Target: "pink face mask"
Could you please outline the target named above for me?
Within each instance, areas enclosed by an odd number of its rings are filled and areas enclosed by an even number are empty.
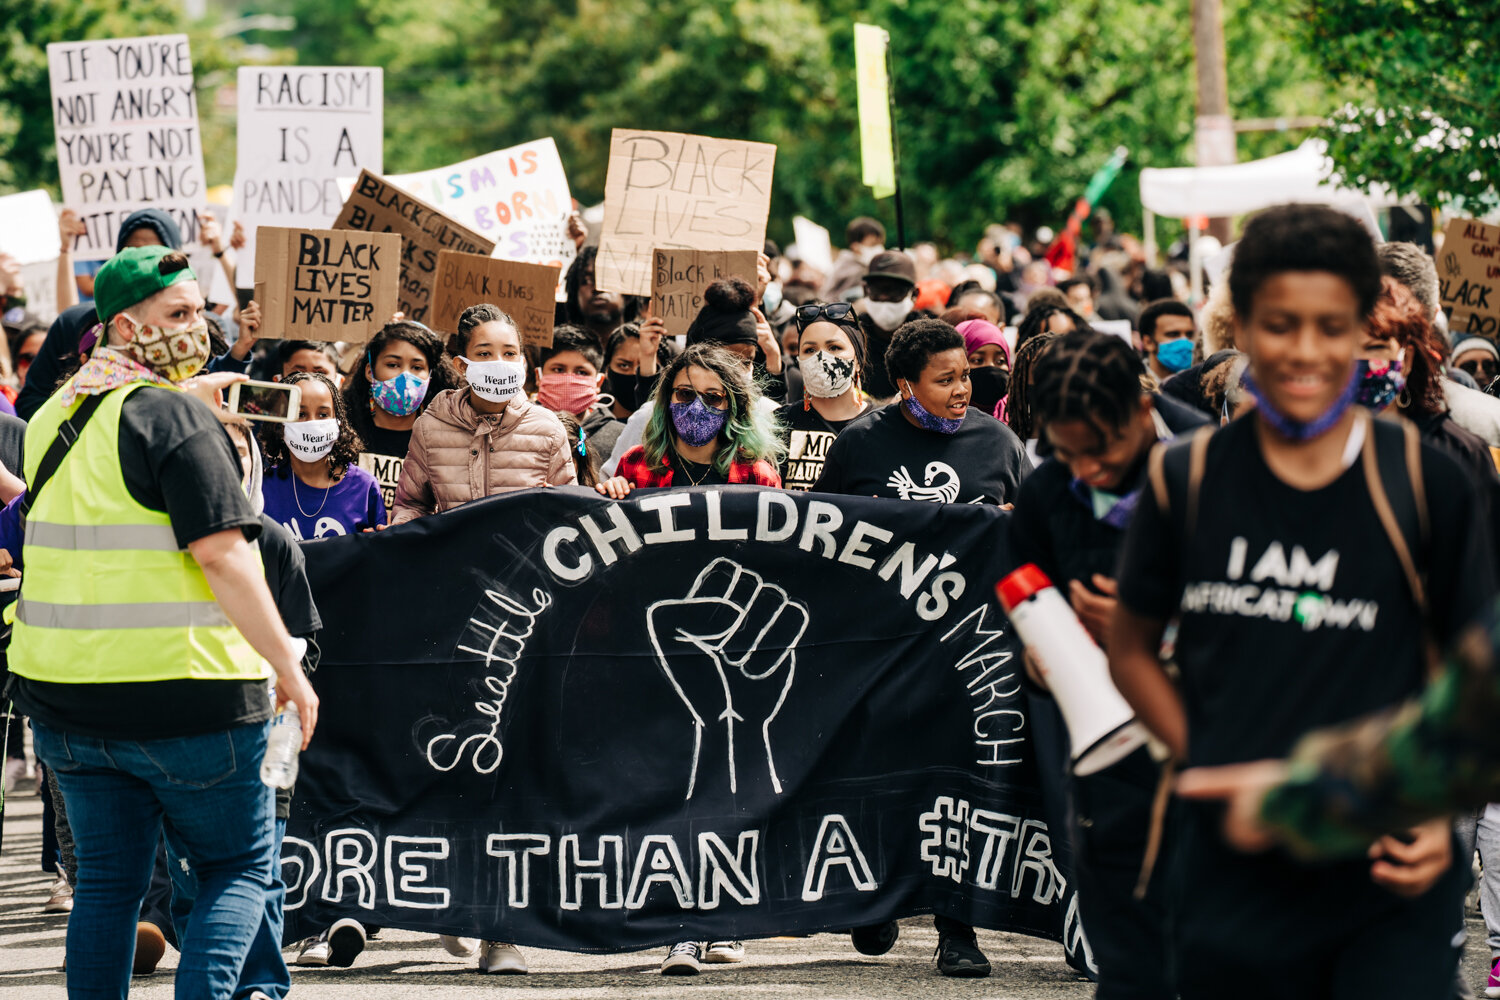
[[[581,415],[589,411],[598,400],[598,379],[594,376],[569,373],[557,373],[537,372],[538,387],[537,402],[542,406],[556,412],[565,412]]]

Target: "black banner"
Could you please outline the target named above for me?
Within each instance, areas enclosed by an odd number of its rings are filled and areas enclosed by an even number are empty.
[[[641,491],[620,504],[580,489],[536,490],[480,501],[382,533],[323,540],[303,546],[322,619],[321,727],[303,762],[283,859],[290,939],[349,915],[365,922],[573,951],[619,951],[696,939],[740,939],[845,928],[930,910],[982,926],[1063,940],[1075,965],[1086,955],[1064,842],[1045,822],[1041,774],[1056,785],[1056,769],[1037,767],[1018,651],[991,586],[1010,567],[1005,514],[993,508],[808,495],[744,487]]]

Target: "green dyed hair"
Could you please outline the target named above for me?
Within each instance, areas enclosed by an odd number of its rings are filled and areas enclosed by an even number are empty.
[[[664,369],[656,386],[652,407],[642,439],[646,460],[653,470],[666,468],[666,455],[671,448],[674,435],[670,409],[674,383],[678,375],[690,367],[701,368],[714,374],[722,382],[729,400],[728,416],[719,439],[729,446],[721,446],[714,455],[713,468],[724,477],[735,459],[752,462],[762,460],[777,466],[786,452],[774,414],[765,412],[755,405],[760,396],[759,390],[739,357],[711,343],[689,346]]]

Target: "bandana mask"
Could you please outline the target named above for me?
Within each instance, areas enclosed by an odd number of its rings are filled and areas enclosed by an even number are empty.
[[[137,363],[174,383],[183,381],[200,371],[210,361],[211,349],[207,321],[201,318],[187,328],[175,329],[138,324],[132,340],[115,348]]]
[[[940,417],[927,410],[917,399],[914,393],[905,399],[902,404],[908,414],[924,429],[935,432],[950,435],[957,433],[964,421],[963,417],[955,419]]]
[[[329,419],[289,422],[283,425],[284,440],[293,456],[304,462],[314,462],[329,456],[339,437],[339,427],[337,419]]]
[[[1157,361],[1167,370],[1174,373],[1183,371],[1191,365],[1194,351],[1194,341],[1190,336],[1164,342],[1157,347]]]
[[[1356,402],[1377,412],[1381,411],[1395,401],[1406,386],[1406,378],[1402,371],[1403,365],[1401,359],[1390,362],[1371,362],[1361,359],[1356,366]]]
[[[394,378],[384,381],[372,382],[370,390],[371,402],[393,416],[402,417],[410,415],[420,407],[427,393],[429,381],[415,376],[408,372],[403,372]]]
[[[853,359],[834,356],[825,351],[818,351],[814,355],[799,358],[797,362],[807,394],[816,398],[831,399],[844,395],[853,384],[855,364]]]
[[[698,397],[690,403],[670,403],[672,424],[677,434],[685,444],[694,447],[705,445],[714,440],[723,428],[728,416],[727,410],[719,410],[709,407]]]

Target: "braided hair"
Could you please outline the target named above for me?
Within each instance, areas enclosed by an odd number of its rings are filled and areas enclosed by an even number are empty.
[[[1036,437],[1031,400],[1039,387],[1032,385],[1032,370],[1043,353],[1065,335],[1054,333],[1039,333],[1017,347],[1012,361],[1006,412],[1006,421],[1014,433],[1024,442]]]
[[[1040,429],[1049,423],[1080,420],[1094,428],[1102,442],[1108,439],[1108,431],[1123,429],[1139,411],[1143,390],[1141,378],[1143,369],[1138,356],[1120,337],[1082,330],[1061,336],[1035,360],[1030,417]]]
[[[1053,316],[1062,315],[1071,320],[1075,330],[1091,330],[1088,322],[1079,314],[1065,305],[1040,304],[1028,309],[1017,329],[1017,347],[1022,346],[1048,328],[1048,323]]]

